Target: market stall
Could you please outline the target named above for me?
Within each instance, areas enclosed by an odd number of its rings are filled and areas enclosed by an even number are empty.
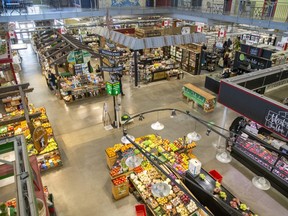
[[[193,103],[197,104],[202,107],[205,112],[209,112],[213,111],[216,105],[216,97],[205,91],[189,83],[188,83],[184,85],[182,91],[183,96],[187,98],[187,100],[189,100],[193,101]]]
[[[34,90],[32,88],[28,88],[29,83],[14,86],[5,87],[0,88],[0,98],[2,99],[3,111],[1,111],[0,132],[0,137],[7,138],[22,134],[26,138],[28,154],[31,155],[36,155],[38,160],[38,164],[42,171],[63,165],[62,164],[60,153],[58,149],[58,145],[53,134],[53,130],[46,113],[45,107],[35,108],[33,104],[28,104],[28,98],[25,94]]]
[[[116,200],[123,198],[129,195],[129,190],[135,196],[140,197],[150,211],[155,215],[167,214],[174,215],[180,214],[181,215],[207,215],[200,202],[209,208],[214,213],[224,213],[220,215],[241,215],[245,213],[254,215],[247,206],[228,191],[221,183],[222,178],[215,179],[215,174],[212,176],[202,169],[197,166],[192,168],[192,161],[198,161],[196,157],[193,153],[193,148],[197,146],[194,141],[189,144],[189,139],[178,138],[172,142],[157,135],[153,134],[141,137],[135,139],[135,143],[138,147],[136,149],[134,144],[128,144],[129,141],[123,140],[125,144],[116,144],[112,147],[106,149],[106,154],[107,164],[110,169],[110,174],[112,181],[112,194]],[[161,182],[167,183],[170,187],[170,191],[165,197],[158,197],[153,194],[153,185]],[[157,166],[149,160],[152,159],[157,165]],[[175,180],[179,185],[170,179],[170,177]],[[129,134],[128,137],[134,140]],[[132,188],[129,189],[129,182]]]
[[[52,90],[56,88],[60,93],[60,98],[64,99],[65,102],[71,102],[86,98],[97,96],[101,94],[105,88],[103,73],[95,68],[99,68],[99,64],[94,58],[99,58],[99,54],[83,43],[72,36],[68,35],[63,35],[57,32],[53,32],[53,34],[49,33],[45,36],[40,37],[35,36],[34,41],[36,44],[44,40],[48,40],[50,38],[49,42],[43,47],[41,45],[40,57],[42,60],[42,70],[47,82],[47,84],[50,88]],[[51,86],[51,82],[49,78],[49,70],[55,78],[55,86]]]
[[[16,84],[18,83],[18,79],[16,73],[14,69],[13,60],[13,53],[11,49],[10,43],[8,39],[4,40],[1,39],[0,42],[0,85],[7,85]]]

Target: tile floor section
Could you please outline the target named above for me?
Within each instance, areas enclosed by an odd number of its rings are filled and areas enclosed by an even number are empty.
[[[67,104],[57,99],[48,89],[44,78],[41,74],[41,68],[30,46],[26,51],[19,51],[23,58],[23,70],[21,76],[23,80],[29,82],[35,90],[29,94],[30,102],[38,106],[45,106],[61,150],[64,166],[56,170],[52,170],[42,175],[43,182],[54,195],[55,205],[58,216],[116,216],[120,215],[127,216],[135,216],[134,206],[138,201],[131,195],[118,201],[113,200],[111,192],[111,181],[106,163],[104,149],[119,142],[122,135],[121,129],[105,130],[102,123],[102,110],[104,102],[108,103],[110,113],[113,118],[112,105],[112,97],[104,96]],[[162,136],[171,139],[184,136],[188,132],[196,129],[203,137],[199,142],[194,152],[201,162],[206,170],[216,169],[223,177],[223,185],[236,195],[253,210],[260,215],[267,216],[275,215],[280,216],[288,215],[288,199],[272,188],[267,191],[260,191],[252,185],[251,180],[255,175],[235,159],[229,164],[222,164],[215,159],[216,149],[214,144],[218,142],[218,136],[212,133],[208,136],[204,135],[207,128],[178,114],[177,118],[169,118],[170,113],[161,113],[158,118],[165,124],[165,129],[158,133]],[[133,83],[129,82],[129,77],[124,77],[124,89],[125,97],[122,97],[121,110],[130,114],[134,114],[148,110],[167,107],[188,110],[195,115],[219,125],[222,120],[224,107],[218,103],[213,113],[204,113],[199,109],[195,109],[182,98],[181,89],[184,83],[190,82],[202,87],[204,75],[194,76],[186,74],[183,80],[174,79],[152,83],[147,85],[142,85],[138,88],[133,87]],[[129,133],[135,136],[139,136],[152,133],[150,125],[157,117],[156,113],[146,116],[145,120],[141,122],[135,120],[128,128]],[[225,128],[228,128],[231,122],[237,115],[229,109]]]

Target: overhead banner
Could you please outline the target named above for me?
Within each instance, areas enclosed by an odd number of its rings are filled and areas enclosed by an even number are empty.
[[[123,67],[121,66],[117,67],[101,67],[101,70],[104,71],[109,72],[113,72],[117,73],[118,71],[118,73],[123,71]]]
[[[116,56],[114,57],[118,56],[122,56],[122,52],[115,52],[113,51],[100,49],[99,52],[101,54],[109,56]]]

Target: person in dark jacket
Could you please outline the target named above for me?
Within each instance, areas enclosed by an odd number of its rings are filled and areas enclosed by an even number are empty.
[[[57,79],[54,73],[52,73],[49,69],[48,74],[48,83],[49,83],[51,88],[52,88],[54,94],[56,94],[56,85],[57,87],[56,81]]]

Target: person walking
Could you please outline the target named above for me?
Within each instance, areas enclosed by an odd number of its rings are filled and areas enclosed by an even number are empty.
[[[56,95],[57,94],[56,89],[57,86],[56,81],[57,79],[54,73],[50,72],[52,71],[50,69],[48,72],[48,82],[50,86],[50,88],[54,91],[52,92]]]

